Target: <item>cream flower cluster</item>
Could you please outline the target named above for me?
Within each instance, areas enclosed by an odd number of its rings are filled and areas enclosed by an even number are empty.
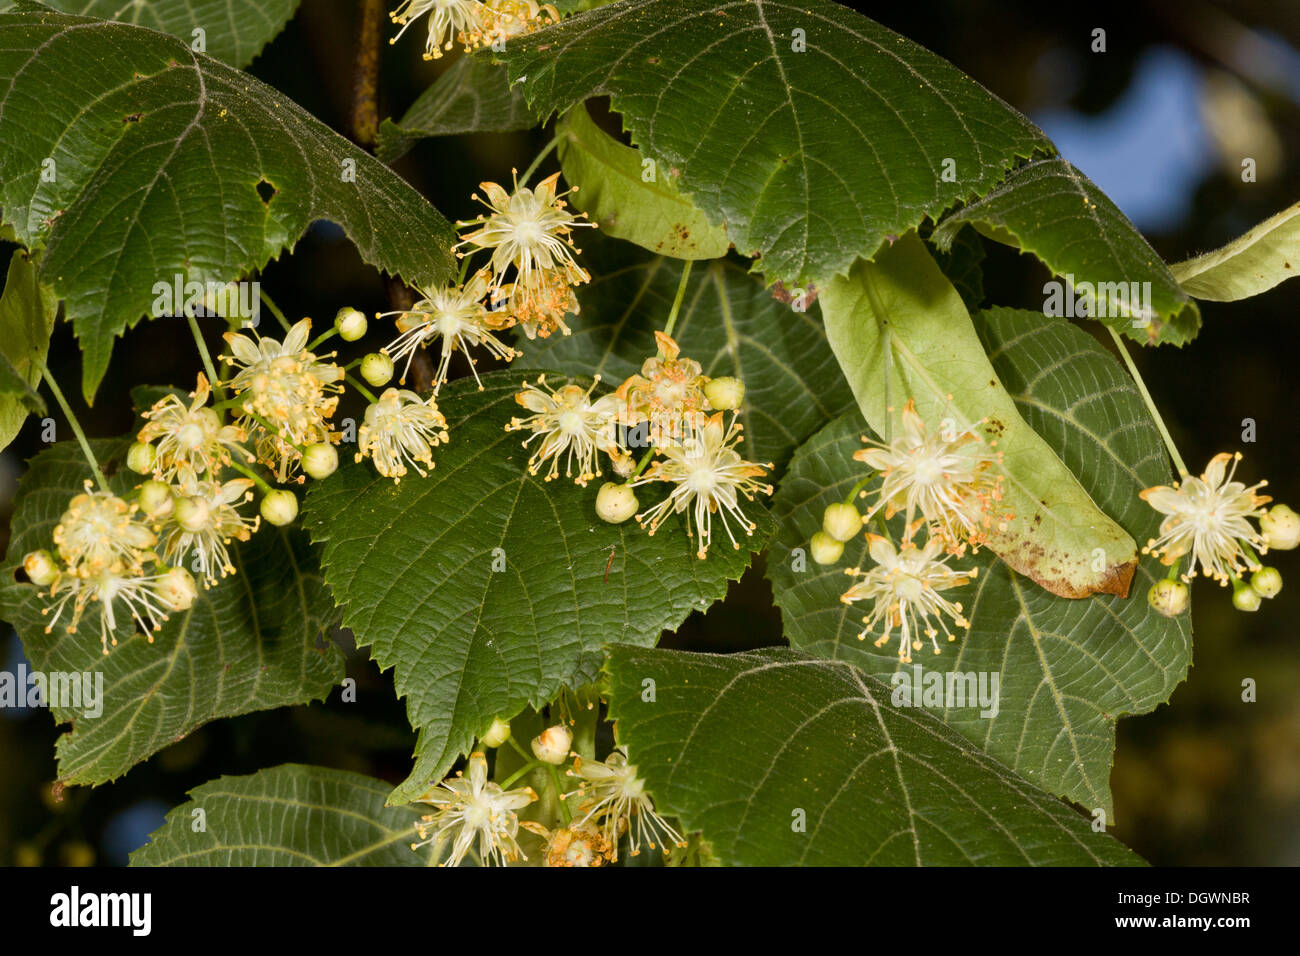
[[[760,480],[773,466],[745,460],[737,449],[743,431],[735,415],[728,424],[722,415],[741,406],[744,385],[734,378],[709,379],[698,362],[682,356],[676,341],[659,331],[657,354],[644,362],[640,372],[629,377],[614,391],[595,398],[599,375],[587,389],[569,382],[554,388],[543,377],[533,384],[525,383],[515,400],[531,414],[513,419],[505,428],[529,433],[522,445],[532,451],[527,467],[533,475],[545,470],[545,480],[558,478],[562,460],[565,476],[582,486],[602,474],[600,456],[607,456],[614,473],[626,481],[605,483],[597,494],[596,508],[600,518],[617,524],[633,516],[652,536],[672,514],[684,514],[688,533],[697,543],[697,557],[704,558],[712,544],[716,521],[734,549],[741,547],[736,532],[751,535],[757,525],[745,516],[740,499],[752,501],[757,493],[771,494],[772,487]],[[667,485],[667,495],[659,503],[639,514],[636,487]],[[640,431],[651,446],[637,460],[623,442]]]
[[[561,16],[551,4],[539,4],[531,0],[415,0],[405,0],[390,15],[394,23],[402,27],[389,43],[396,43],[409,26],[423,16],[428,15],[425,59],[439,59],[458,42],[468,51],[532,31],[546,25],[559,22]]]
[[[617,861],[624,841],[633,857],[647,847],[668,854],[671,848],[687,846],[679,833],[658,811],[642,777],[622,749],[616,749],[603,760],[585,759],[571,750],[573,732],[564,722],[546,729],[531,742],[534,759],[501,784],[489,778],[487,755],[481,750],[470,754],[465,768],[431,788],[419,801],[433,808],[414,825],[418,839],[411,844],[413,850],[429,846],[438,865],[457,866],[469,859],[482,865],[504,866],[529,859],[519,844],[521,829],[541,839],[541,864],[553,867],[594,867]],[[533,769],[550,771],[546,784],[553,799],[538,804],[544,813],[559,813],[554,827],[521,818],[521,811],[540,800],[537,792],[530,787],[508,788],[515,779]],[[499,747],[510,740],[510,724],[498,719],[481,741],[485,747]],[[557,769],[568,764],[565,776],[576,780],[577,787],[564,793]],[[518,753],[527,753],[511,741]]]
[[[1249,487],[1234,477],[1242,454],[1216,453],[1200,476],[1185,475],[1181,482],[1144,489],[1139,496],[1163,517],[1158,533],[1141,549],[1171,568],[1169,578],[1154,586],[1148,596],[1152,607],[1169,616],[1185,611],[1188,599],[1186,584],[1199,572],[1224,586],[1233,585],[1233,603],[1239,610],[1254,611],[1281,590],[1282,578],[1278,569],[1264,566],[1261,559],[1270,549],[1288,550],[1300,543],[1300,515],[1284,504],[1265,509],[1271,498],[1257,492],[1268,483],[1261,481]],[[1175,579],[1184,556],[1188,559],[1187,570]]]
[[[157,552],[158,537],[138,505],[105,490],[95,490],[88,480],[84,492],[72,497],[53,532],[56,554],[42,548],[26,555],[23,569],[34,584],[45,589],[50,602],[41,612],[49,618],[45,632],[49,634],[61,620],[67,634],[75,634],[89,606],[99,607],[99,637],[103,654],[116,645],[119,620],[131,621],[150,640],[171,612],[189,609],[197,593],[193,577],[182,567],[169,567]]]
[[[981,431],[982,422],[959,427],[954,416],[946,415],[936,423],[926,422],[910,398],[898,417],[896,433],[886,442],[863,437],[867,447],[852,456],[873,469],[849,494],[849,500],[825,508],[822,528],[811,540],[811,554],[818,563],[833,564],[840,560],[844,546],[874,521],[879,533],[865,532],[871,567],[845,569],[856,580],[841,597],[843,604],[869,603],[858,640],[874,635],[876,648],[886,646],[897,632],[899,661],[907,664],[927,640],[935,654],[941,653],[940,634],[949,642],[957,640],[955,631],[971,627],[961,604],[945,593],[966,586],[976,577],[977,568],[961,571],[948,567],[948,561],[984,544],[991,529],[1004,529],[1013,516],[1002,507],[1001,457]],[[886,520],[904,514],[902,540],[893,542]],[[865,514],[859,512],[852,501],[857,495],[870,500]]]

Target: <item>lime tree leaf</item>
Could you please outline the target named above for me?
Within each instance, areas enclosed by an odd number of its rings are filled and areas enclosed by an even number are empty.
[[[190,800],[167,813],[166,822],[150,835],[150,842],[130,854],[131,866],[429,866],[429,848],[412,851],[420,807],[385,807],[385,800],[392,787],[377,779],[354,773],[323,767],[287,764],[243,776],[224,776],[190,790]],[[197,832],[193,823],[201,817],[205,826]]]
[[[661,169],[679,170],[678,186],[715,224],[722,225],[740,253],[762,257],[756,266],[770,281],[819,286],[847,270],[858,256],[871,256],[889,234],[900,234],[957,203],[989,192],[1020,159],[1055,149],[1033,124],[946,61],[844,6],[825,0],[702,3],[697,0],[625,0],[509,42],[501,56],[539,114],[566,110],[588,98],[608,95],[640,151]]]
[[[792,451],[825,422],[853,405],[853,398],[817,319],[775,299],[759,280],[729,261],[715,261],[693,270],[673,334],[685,355],[698,361],[710,377],[736,376],[747,386],[739,418],[744,427],[741,451],[750,460],[776,463],[778,475]],[[584,245],[584,262],[594,275],[591,284],[578,289],[581,312],[572,322],[573,334],[517,343],[532,366],[558,369],[569,375],[599,375],[613,387],[641,369],[641,364],[657,352],[653,332],[663,327],[679,284],[681,263],[639,253],[629,263],[626,245],[594,242]]]
[[[821,657],[847,660],[883,680],[898,680],[907,699],[929,674],[973,675],[991,688],[991,674],[999,675],[996,708],[970,699],[931,699],[929,711],[1041,788],[1110,814],[1109,778],[1118,716],[1153,711],[1186,675],[1191,656],[1190,616],[1166,619],[1149,608],[1147,589],[1166,572],[1155,558],[1142,558],[1129,599],[1100,594],[1079,601],[1055,597],[1027,582],[989,552],[951,562],[955,567],[978,567],[976,582],[954,593],[972,622],[971,630],[937,657],[923,650],[910,666],[898,663],[896,643],[875,649],[872,637],[859,641],[864,605],[846,606],[838,600],[850,583],[845,567],[871,567],[864,537],[848,543],[840,563],[826,568],[793,559],[820,525],[826,505],[844,499],[865,471],[852,457],[866,428],[858,413],[850,413],[825,428],[799,450],[778,489],[775,508],[780,530],[767,567],[790,644]],[[1044,321],[1040,314],[998,308],[977,315],[974,320],[996,370],[1026,420],[1054,448],[1092,496],[1136,538],[1144,541],[1156,533],[1160,517],[1137,497],[1140,489],[1172,479],[1159,434],[1132,381],[1096,341],[1064,320]]]
[[[823,661],[782,647],[735,655],[697,654],[617,646],[609,648],[610,714],[659,811],[678,816],[685,831],[701,831],[723,865],[1139,865],[1142,861],[1110,835],[1092,832],[1091,821],[1020,778],[923,711],[892,706],[890,688],[843,661]]]
[[[901,408],[910,397],[931,428],[952,417],[960,430],[985,420],[984,431],[1002,455],[1003,498],[998,511],[1013,514],[1014,519],[989,531],[989,546],[1013,568],[1055,594],[1077,598],[1100,592],[1127,596],[1137,559],[1136,542],[1098,507],[1056,453],[1025,421],[986,356],[962,300],[914,232],[907,234],[881,253],[875,262],[859,261],[847,278],[836,279],[820,297],[829,341],[867,421],[880,434],[886,434],[890,407]]]
[[[149,642],[126,621],[118,621],[117,644],[106,657],[100,650],[98,609],[90,608],[75,634],[66,633],[62,622],[48,635],[37,586],[14,580],[26,552],[53,547],[52,532],[71,497],[81,491],[90,473],[75,442],[60,442],[36,456],[20,483],[0,591],[0,613],[16,628],[31,668],[44,673],[89,674],[93,687],[102,680],[101,713],[93,717],[86,706],[52,706],[55,721],[73,725],[56,743],[59,778],[69,784],[94,785],[117,779],[137,764],[206,723],[219,718],[323,699],[343,676],[343,659],[336,646],[321,643],[337,618],[312,551],[303,532],[263,526],[248,543],[231,548],[237,573],[200,594],[190,611],[174,613]],[[125,495],[138,480],[123,464],[127,440],[93,441],[92,446],[116,493]]]
[[[1300,204],[1296,204],[1266,220],[1222,248],[1170,266],[1170,270],[1185,292],[1199,299],[1214,301],[1233,301],[1257,295],[1296,275],[1300,268]]]
[[[660,170],[652,162],[647,169],[638,150],[622,145],[597,126],[581,103],[565,114],[556,126],[559,157],[566,180],[577,187],[570,200],[577,209],[586,211],[606,235],[632,242],[654,252],[680,259],[711,259],[726,255],[730,244],[724,229],[710,225],[706,217],[676,190],[671,170]],[[648,183],[644,176],[654,176]]]
[[[3,291],[0,295],[0,365],[3,369],[0,384],[0,449],[6,447],[17,435],[29,412],[40,412],[44,404],[34,391],[41,378],[41,369],[47,357],[50,337],[57,310],[57,301],[39,281],[37,267],[30,256],[21,250],[15,250],[11,258]]]
[[[78,14],[126,22],[176,36],[195,49],[240,68],[247,66],[268,42],[280,33],[298,7],[300,0],[42,0],[42,6],[68,14]],[[0,0],[0,14],[23,5]]]
[[[155,307],[155,283],[184,280],[226,284],[289,249],[314,219],[329,219],[342,225],[366,261],[417,284],[434,283],[452,274],[452,227],[431,205],[383,164],[339,136],[275,90],[173,38],[141,27],[52,13],[0,14],[0,206],[23,246],[45,249],[40,276],[64,301],[84,352],[83,393],[91,398],[107,367],[114,338]]]
[[[540,120],[529,108],[520,89],[510,85],[505,67],[494,63],[488,55],[463,55],[442,73],[418,98],[400,120],[386,119],[380,126],[376,152],[383,162],[392,162],[404,154],[420,139],[437,136],[484,132],[504,132],[527,129],[539,125]]]
[[[526,706],[540,707],[562,689],[591,683],[599,675],[603,643],[617,641],[654,645],[663,630],[676,628],[691,610],[707,608],[749,564],[749,552],[716,543],[707,560],[698,560],[682,526],[673,518],[651,538],[633,522],[617,526],[600,521],[593,510],[599,479],[584,489],[564,479],[550,482],[528,474],[519,433],[503,429],[520,408],[513,400],[522,380],[536,381],[538,373],[512,370],[483,375],[484,391],[476,391],[472,378],[443,387],[438,404],[448,421],[451,443],[437,450],[436,467],[426,478],[413,473],[398,483],[377,475],[368,462],[343,467],[326,481],[314,484],[305,503],[306,520],[314,539],[322,544],[326,579],[344,610],[343,622],[383,669],[394,668],[395,687],[419,736],[412,775],[392,794],[392,802],[407,802],[425,792],[499,715],[508,718]],[[765,509],[751,505],[759,530],[747,543],[757,552],[771,534]],[[638,488],[643,508],[658,500],[656,488]]]
[[[1105,194],[1063,158],[1038,159],[1017,169],[997,188],[946,217],[932,235],[939,248],[946,248],[964,224],[972,224],[988,237],[1034,254],[1061,280],[1055,302],[1047,288],[1045,307],[1049,315],[1092,315],[1122,334],[1145,344],[1163,343],[1182,345],[1194,338],[1200,327],[1199,310],[1143,236]],[[1085,302],[1076,301],[1070,313],[1071,287],[1079,300],[1090,295],[1095,305],[1087,314]]]

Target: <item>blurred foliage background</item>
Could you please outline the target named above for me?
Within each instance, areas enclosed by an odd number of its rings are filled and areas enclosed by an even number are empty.
[[[982,0],[920,0],[914,3],[859,3],[857,8],[947,58],[1044,127],[1063,152],[1118,203],[1168,262],[1221,245],[1300,198],[1300,4],[1269,1],[1137,0],[1119,7]],[[1194,588],[1195,662],[1190,677],[1155,714],[1120,721],[1113,780],[1117,821],[1113,832],[1154,864],[1300,865],[1300,586],[1292,553],[1275,556],[1290,586],[1253,616],[1233,611],[1229,593],[1203,581]],[[339,702],[251,715],[203,727],[110,786],[53,793],[55,727],[46,711],[0,708],[0,865],[120,865],[190,788],[223,774],[243,774],[283,762],[319,763],[401,780],[415,742],[390,681],[340,633],[358,689],[356,704]],[[1187,461],[1195,470],[1218,451],[1241,448],[1246,456],[1239,475],[1249,482],[1268,476],[1274,498],[1300,507],[1299,429],[1295,401],[1300,283],[1292,282],[1247,302],[1203,305],[1204,329],[1191,346],[1142,351],[1137,359]],[[337,130],[348,131],[359,4],[350,0],[306,0],[290,25],[253,63],[250,72],[280,89]],[[323,324],[345,303],[373,314],[400,293],[362,263],[336,228],[318,223],[292,253],[266,267],[260,281],[291,319],[310,314]],[[525,167],[548,134],[536,132],[426,140],[396,166],[452,220],[475,214],[469,195],[482,179],[509,182],[511,166]],[[133,425],[128,390],[137,383],[192,383],[200,365],[186,329],[180,323],[144,323],[121,340],[94,409],[76,408],[91,435],[120,435]],[[780,622],[758,562],[723,603],[693,617],[669,641],[672,646],[724,652],[780,642]],[[423,62],[419,37],[383,50],[379,116],[399,116],[449,61]],[[985,285],[989,302],[1040,309],[1046,272],[1033,258],[987,243]],[[0,539],[24,461],[41,448],[38,423],[33,419],[0,458]],[[80,360],[69,328],[59,325],[49,363],[60,381],[77,382]],[[21,644],[7,625],[0,625],[0,670],[14,671],[21,659]],[[1256,160],[1256,182],[1242,182],[1241,162]],[[1242,683],[1257,682],[1257,701],[1242,701]],[[1243,445],[1244,420],[1254,419],[1256,441]],[[1105,52],[1093,52],[1096,29],[1105,30]],[[385,333],[373,329],[364,346],[382,346]],[[207,329],[215,345],[221,322]]]

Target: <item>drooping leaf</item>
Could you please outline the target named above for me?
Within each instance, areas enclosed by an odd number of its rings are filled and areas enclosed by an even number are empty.
[[[418,140],[429,137],[482,132],[504,132],[527,129],[539,125],[539,119],[529,108],[518,86],[511,86],[504,66],[493,63],[488,55],[462,55],[424,91],[400,120],[386,119],[380,126],[376,151],[379,159],[390,163],[406,153]]]
[[[1001,454],[1002,495],[997,513],[1014,515],[1013,520],[989,528],[989,546],[1013,568],[1057,595],[1080,598],[1096,592],[1127,595],[1137,558],[1135,541],[1098,507],[1051,447],[1026,423],[988,360],[960,296],[940,271],[918,236],[909,232],[871,262],[860,261],[846,278],[835,280],[820,297],[827,336],[868,424],[883,436],[907,399],[915,400],[917,412],[934,428],[950,417],[961,430],[984,420],[983,431]]]
[[[1263,293],[1300,272],[1300,202],[1269,218],[1222,248],[1170,266],[1170,270],[1185,292],[1199,299],[1214,301],[1234,301]]]
[[[749,563],[748,549],[733,551],[715,521],[714,550],[700,561],[678,520],[670,520],[651,538],[633,522],[616,526],[601,521],[593,510],[599,479],[584,489],[563,478],[550,482],[528,474],[520,434],[503,428],[520,411],[513,398],[523,380],[535,381],[539,373],[513,370],[484,374],[482,393],[469,378],[444,387],[437,403],[448,421],[451,443],[437,449],[435,469],[425,478],[412,473],[398,483],[377,475],[368,462],[344,467],[309,492],[304,510],[313,538],[323,545],[327,581],[344,609],[344,621],[383,669],[394,668],[397,693],[406,699],[409,721],[420,733],[414,770],[390,799],[404,803],[423,793],[500,716],[508,718],[526,705],[541,706],[561,689],[592,683],[600,670],[602,644],[612,640],[653,645],[663,630],[677,627],[691,609],[702,609],[721,596]],[[766,511],[757,503],[749,507],[760,529],[744,543],[758,551],[771,534]],[[637,489],[643,509],[660,499],[656,488]]]
[[[102,714],[90,715],[86,706],[51,706],[55,720],[73,726],[57,743],[58,772],[65,784],[94,785],[117,779],[135,765],[213,719],[323,699],[343,675],[342,656],[332,642],[318,646],[337,618],[311,548],[303,532],[263,526],[248,543],[231,548],[237,573],[200,594],[190,611],[174,613],[149,642],[119,616],[117,645],[107,657],[100,651],[98,606],[92,605],[75,634],[65,633],[66,617],[47,635],[42,609],[48,602],[34,584],[15,582],[14,574],[26,553],[39,548],[53,549],[52,533],[71,497],[80,492],[90,473],[75,442],[59,442],[34,458],[19,487],[12,524],[13,532],[0,585],[0,613],[15,626],[32,669],[45,673],[88,674],[92,686],[102,686]],[[117,494],[125,494],[140,480],[122,464],[127,441],[94,441],[93,447]]]
[[[611,717],[617,721],[617,734],[661,811],[678,816],[687,831],[701,831],[723,865],[1137,865],[1141,860],[1109,835],[1092,832],[1091,821],[1017,776],[925,712],[891,706],[891,689],[845,662],[819,660],[785,648],[722,656],[616,646],[610,649]]]
[[[35,390],[41,378],[41,368],[46,360],[50,337],[57,310],[57,302],[39,280],[37,267],[29,255],[17,249],[11,258],[0,304],[0,385],[0,449],[6,447],[17,435],[29,412],[42,411],[43,404]]]
[[[131,866],[428,866],[430,849],[411,850],[421,807],[385,807],[391,787],[380,780],[354,773],[322,767],[286,764],[245,776],[224,776],[189,791],[190,800],[169,812],[165,823],[150,835],[150,842],[130,854]],[[201,818],[203,828],[194,825]]]
[[[793,450],[826,421],[853,405],[853,398],[816,317],[775,299],[759,280],[731,262],[718,261],[694,267],[673,334],[685,355],[698,361],[710,377],[737,376],[747,387],[739,418],[745,429],[741,450],[750,460],[776,463],[778,475]],[[574,334],[517,343],[533,367],[554,367],[569,375],[599,375],[612,387],[641,369],[641,364],[657,352],[653,332],[663,327],[679,284],[682,264],[637,252],[629,260],[626,244],[595,241],[584,243],[584,264],[594,275],[591,283],[578,289],[581,312],[570,321]]]
[[[48,12],[0,15],[0,206],[22,244],[45,249],[40,276],[65,302],[84,352],[83,393],[90,399],[108,364],[114,338],[154,308],[156,283],[182,279],[227,284],[291,247],[314,219],[329,219],[343,226],[366,261],[417,284],[434,283],[451,274],[451,224],[391,170],[323,125],[278,92],[173,38],[140,27]]]
[[[41,0],[44,6],[65,13],[104,18],[133,24],[176,36],[195,49],[239,68],[247,66],[268,42],[277,36],[292,17],[301,0]],[[0,0],[0,14],[24,5]]]
[[[1167,700],[1191,664],[1191,622],[1188,614],[1168,620],[1149,608],[1145,593],[1166,570],[1151,556],[1142,558],[1128,599],[1102,594],[1080,600],[1055,597],[1020,577],[988,551],[951,562],[954,567],[978,567],[976,582],[948,596],[960,601],[973,627],[936,657],[925,646],[908,666],[898,663],[896,641],[880,649],[857,637],[866,606],[839,603],[850,582],[843,569],[871,566],[864,537],[849,543],[840,562],[827,568],[792,560],[792,548],[805,548],[828,503],[842,501],[866,470],[850,456],[862,446],[863,420],[854,412],[827,426],[798,451],[778,490],[774,508],[780,530],[767,567],[790,644],[817,656],[849,661],[882,680],[907,680],[905,694],[925,685],[914,667],[930,675],[1000,675],[996,707],[984,707],[972,699],[939,701],[929,711],[1041,788],[1111,814],[1108,782],[1118,716],[1148,712]],[[1170,468],[1157,430],[1133,382],[1096,341],[1064,320],[1045,321],[1040,314],[998,308],[975,315],[976,327],[997,371],[1027,422],[1044,437],[1098,503],[1137,539],[1145,542],[1158,528],[1159,516],[1136,496],[1141,489],[1170,480]]]
[[[567,181],[579,187],[570,199],[577,209],[584,210],[606,235],[630,241],[656,253],[682,259],[711,259],[726,255],[730,244],[724,229],[711,225],[703,214],[675,188],[672,171],[651,165],[652,180],[646,181],[641,153],[614,140],[597,126],[581,103],[566,113],[556,125],[559,158]]]
[[[1199,309],[1176,282],[1161,258],[1113,202],[1086,177],[1062,158],[1036,159],[1012,172],[1000,186],[945,218],[932,237],[944,249],[964,224],[972,224],[988,237],[1034,254],[1066,284],[1058,287],[1061,310],[1051,314],[1067,315],[1070,287],[1080,299],[1090,297],[1095,304],[1089,314],[1138,342],[1182,345],[1194,338],[1200,326]],[[1082,302],[1077,302],[1073,315],[1085,315]],[[1044,308],[1056,309],[1050,301]]]
[[[502,57],[538,113],[567,110],[586,99],[607,94],[639,150],[661,169],[680,169],[679,188],[747,255],[762,256],[757,266],[769,280],[802,287],[810,280],[819,285],[846,271],[857,257],[872,255],[889,234],[900,234],[958,202],[985,194],[1020,159],[1055,150],[1039,129],[946,61],[844,6],[825,0],[702,3],[697,0],[625,0],[509,42]]]

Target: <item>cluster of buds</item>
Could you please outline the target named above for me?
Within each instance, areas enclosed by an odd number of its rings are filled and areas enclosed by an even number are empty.
[[[395,44],[409,26],[427,13],[429,26],[424,59],[438,59],[459,43],[468,51],[487,46],[499,47],[500,43],[512,37],[531,32],[561,19],[557,10],[551,4],[539,4],[532,0],[405,0],[390,15],[393,22],[402,28],[389,42]]]
[[[862,436],[868,447],[853,455],[873,470],[849,495],[849,500],[826,507],[822,527],[810,540],[810,554],[817,563],[830,566],[841,559],[845,543],[855,539],[874,518],[879,520],[881,534],[866,532],[867,548],[873,567],[845,569],[856,581],[841,597],[842,603],[871,602],[871,612],[864,616],[859,641],[874,633],[876,647],[885,646],[898,629],[898,659],[906,664],[927,638],[935,655],[941,652],[940,633],[951,643],[957,638],[953,628],[970,629],[961,604],[944,596],[943,592],[970,584],[978,569],[959,571],[946,566],[952,556],[963,556],[968,546],[976,551],[994,528],[1002,531],[1013,517],[1002,508],[1001,455],[980,432],[981,422],[960,428],[953,417],[945,417],[932,429],[909,400],[901,412],[897,436],[884,443]],[[901,540],[896,546],[885,522],[899,513],[906,515]],[[857,496],[871,500],[865,515],[859,511],[852,500]]]
[[[756,492],[771,493],[772,487],[758,480],[773,466],[745,460],[736,449],[743,435],[736,414],[725,424],[723,414],[737,411],[743,402],[744,386],[737,378],[707,378],[698,362],[682,356],[675,340],[657,331],[658,352],[614,391],[594,398],[600,376],[587,388],[568,383],[553,389],[542,376],[535,384],[525,383],[515,400],[532,414],[508,422],[507,431],[527,431],[524,447],[535,444],[527,466],[532,475],[546,469],[545,480],[558,479],[562,460],[565,476],[582,486],[602,474],[601,455],[608,458],[612,472],[624,481],[603,483],[596,496],[596,512],[603,520],[619,524],[634,516],[652,536],[672,513],[685,513],[688,534],[697,541],[697,556],[704,559],[711,544],[715,515],[735,549],[740,547],[732,523],[749,536],[757,526],[742,513],[740,497],[752,501]],[[661,483],[670,485],[668,496],[641,514],[635,488]],[[624,443],[638,432],[646,434],[648,447],[638,463]]]
[[[1272,499],[1257,492],[1268,483],[1261,481],[1249,487],[1234,478],[1241,454],[1220,453],[1214,456],[1200,476],[1185,476],[1181,482],[1149,488],[1139,494],[1154,509],[1164,516],[1157,535],[1143,547],[1143,552],[1157,557],[1171,569],[1169,577],[1152,585],[1147,598],[1156,611],[1171,617],[1185,612],[1189,602],[1188,584],[1197,573],[1233,588],[1233,604],[1237,609],[1251,613],[1282,590],[1282,574],[1275,568],[1265,566],[1260,559],[1270,550],[1290,550],[1300,544],[1300,515],[1284,504],[1264,508]],[[1190,560],[1186,571],[1178,574],[1184,556]]]

